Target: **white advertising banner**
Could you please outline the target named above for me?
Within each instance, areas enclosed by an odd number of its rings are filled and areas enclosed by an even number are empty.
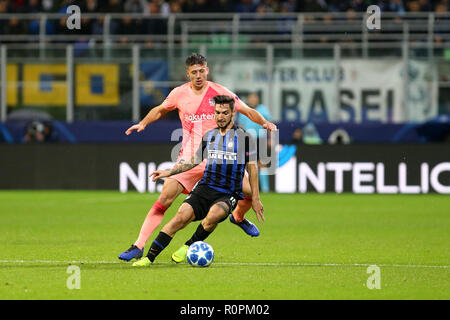
[[[422,144],[424,145],[379,145],[375,146],[365,145],[334,146],[330,145],[315,146],[299,145],[278,145],[279,168],[275,171],[274,184],[275,192],[283,193],[332,192],[338,193],[347,192],[358,194],[371,194],[375,193],[386,194],[426,194],[432,192],[444,194],[450,194],[450,164],[448,154],[450,149],[439,145]]]
[[[275,121],[315,121],[360,123],[367,122],[396,123],[414,121],[423,121],[435,117],[438,112],[438,88],[436,68],[426,62],[410,61],[408,65],[408,78],[403,76],[404,64],[400,59],[379,59],[375,60],[353,59],[342,59],[338,70],[333,60],[317,59],[300,60],[286,59],[275,63],[271,83],[267,75],[267,66],[263,61],[245,60],[212,64],[213,80],[229,88],[245,100],[245,96],[251,92],[259,92],[263,104],[269,106]],[[340,76],[337,82],[336,75]]]

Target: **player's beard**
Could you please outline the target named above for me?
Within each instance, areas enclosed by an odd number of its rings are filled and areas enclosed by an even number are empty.
[[[218,123],[218,126],[221,131],[224,131],[228,129],[229,127],[230,129],[232,125],[229,125],[232,123],[232,119],[231,117],[229,121],[225,123],[226,122],[222,122],[225,124],[221,125],[222,124]]]

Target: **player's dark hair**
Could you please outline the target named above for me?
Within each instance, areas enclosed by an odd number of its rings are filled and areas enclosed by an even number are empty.
[[[216,95],[218,96],[214,96],[213,99],[215,103],[220,105],[227,104],[230,106],[231,111],[234,111],[234,105],[235,103],[234,98],[227,95]]]
[[[201,65],[203,65],[207,63],[207,62],[206,58],[202,55],[198,53],[192,53],[186,60],[186,65],[187,67],[198,64]]]

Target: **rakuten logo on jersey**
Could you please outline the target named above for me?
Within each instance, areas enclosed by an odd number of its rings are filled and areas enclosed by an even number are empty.
[[[185,121],[195,122],[200,121],[209,120],[213,120],[215,119],[215,115],[213,114],[208,114],[202,113],[204,114],[197,114],[185,115]]]

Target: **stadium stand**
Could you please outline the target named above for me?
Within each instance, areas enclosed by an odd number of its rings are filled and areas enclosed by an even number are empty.
[[[399,0],[385,1],[334,1],[330,0],[304,1],[253,1],[249,0],[233,1],[213,1],[201,0],[189,1],[177,0],[173,1],[119,0],[53,1],[21,0],[13,1],[1,0],[0,5],[0,38],[1,42],[42,41],[64,41],[81,39],[81,35],[100,41],[115,41],[119,42],[138,41],[183,41],[188,37],[199,38],[206,35],[212,37],[221,34],[230,35],[232,41],[241,36],[250,41],[279,42],[328,42],[341,41],[344,35],[346,41],[398,41],[404,39],[406,31],[411,40],[443,42],[449,41],[450,19],[447,1],[403,1]],[[383,15],[383,32],[367,32],[364,22],[368,5],[378,5]],[[78,5],[83,15],[81,29],[68,31],[66,25],[66,10],[71,5]]]
[[[450,25],[449,2],[445,0],[384,1],[356,0],[339,1],[335,0],[280,1],[270,0],[174,0],[170,1],[152,0],[87,0],[83,1],[31,0],[0,0],[0,44],[2,48],[2,66],[7,66],[7,72],[1,78],[2,95],[0,119],[4,122],[2,131],[10,130],[15,134],[3,135],[3,141],[23,141],[18,136],[30,123],[10,122],[16,112],[30,109],[39,110],[62,122],[53,127],[53,131],[58,131],[62,141],[86,141],[77,135],[77,122],[102,121],[110,120],[125,126],[131,121],[136,121],[152,107],[158,105],[172,88],[184,82],[183,59],[189,52],[197,51],[207,55],[213,66],[212,81],[220,78],[214,68],[227,66],[227,60],[263,63],[249,71],[269,81],[268,86],[258,90],[282,127],[285,122],[290,130],[284,130],[283,141],[288,141],[297,121],[301,126],[310,121],[317,123],[320,132],[327,135],[335,129],[337,123],[351,131],[355,129],[359,132],[352,141],[373,141],[374,136],[357,130],[359,125],[366,124],[392,127],[376,137],[386,142],[405,141],[426,141],[425,130],[411,132],[410,121],[418,127],[429,121],[447,124],[450,111],[450,65]],[[362,115],[350,114],[350,119],[328,112],[325,117],[305,114],[291,108],[288,103],[289,99],[301,99],[287,91],[280,97],[274,88],[274,78],[279,70],[278,65],[287,59],[320,59],[328,60],[330,66],[321,71],[309,70],[315,78],[330,78],[343,99],[367,95],[367,101],[361,102]],[[358,72],[342,65],[347,59],[356,59],[386,61],[393,58],[408,69],[407,75],[401,70],[395,93],[363,91],[356,93],[344,91],[336,75],[342,67],[346,73],[356,78]],[[386,101],[387,115],[373,121],[366,115],[374,114],[369,95],[378,95]],[[370,15],[366,10],[372,5],[377,5],[382,16],[382,29],[369,30],[366,23]],[[68,29],[67,24],[70,15],[66,12],[70,5],[79,6],[81,14],[81,29]],[[401,102],[399,96],[406,101],[420,101],[428,116],[419,115],[410,102]],[[299,76],[291,66],[280,71],[281,77]],[[420,77],[428,78],[419,90],[414,83]],[[321,103],[320,96],[313,95],[311,108]],[[393,104],[402,108],[400,116],[391,110]],[[176,121],[178,116],[174,113],[166,116],[166,120]],[[138,63],[140,67],[138,74],[131,69],[132,63]],[[100,134],[107,140],[116,134]],[[238,92],[245,99],[248,89]],[[439,141],[448,139],[444,132]],[[334,99],[332,104],[346,103]],[[330,104],[325,96],[323,104]],[[418,66],[428,63],[429,68]]]

